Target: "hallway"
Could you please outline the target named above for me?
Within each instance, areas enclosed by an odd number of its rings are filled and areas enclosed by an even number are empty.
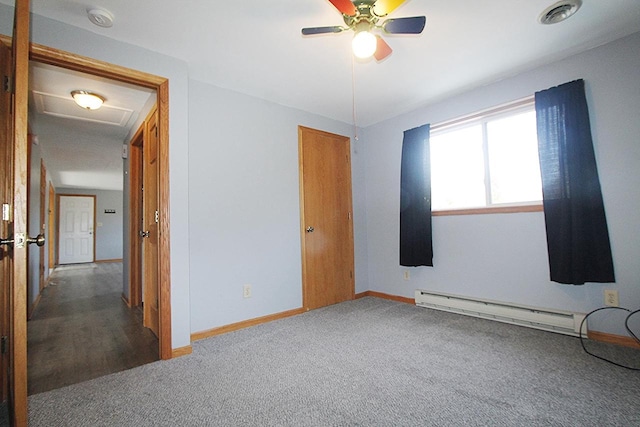
[[[28,325],[28,395],[35,394],[135,367],[158,360],[158,341],[154,334],[142,325],[142,309],[129,309],[122,299],[122,262],[66,265],[57,267],[52,274],[49,286],[42,291],[40,300]]]

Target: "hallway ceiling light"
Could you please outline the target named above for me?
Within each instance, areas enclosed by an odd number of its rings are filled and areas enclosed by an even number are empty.
[[[90,110],[95,110],[100,108],[104,102],[105,98],[101,96],[94,93],[83,90],[75,90],[71,92],[71,95],[78,106]]]

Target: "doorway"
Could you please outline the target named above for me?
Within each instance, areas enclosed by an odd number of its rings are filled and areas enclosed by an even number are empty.
[[[156,102],[158,113],[158,213],[158,278],[157,282],[158,294],[158,324],[159,356],[162,360],[172,358],[171,333],[170,274],[169,204],[169,149],[169,107],[168,103],[169,81],[165,78],[107,63],[86,57],[31,43],[30,54],[31,60],[118,81],[156,90]]]
[[[303,285],[303,307],[308,310],[354,299],[355,294],[351,175],[350,138],[300,126],[299,127],[299,146],[301,217],[301,234]]]
[[[95,201],[96,197],[91,195],[70,195],[58,194],[59,217],[58,230],[58,264],[66,264],[89,263],[95,261],[95,240],[94,235],[95,213]]]

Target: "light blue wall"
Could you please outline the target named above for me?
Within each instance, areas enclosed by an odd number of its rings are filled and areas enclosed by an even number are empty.
[[[67,188],[56,188],[56,194],[68,194],[91,195],[96,196],[95,203],[96,218],[95,231],[95,261],[122,259],[123,255],[123,191]],[[104,209],[116,209],[116,214],[106,214]]]
[[[466,93],[361,130],[359,142],[352,141],[352,155],[356,265],[356,292],[371,290],[412,297],[414,289],[420,288],[531,305],[585,312],[603,304],[603,289],[619,289],[621,305],[636,309],[640,304],[640,215],[640,168],[640,120],[640,87],[638,83],[640,35],[635,35],[577,56]],[[174,348],[188,345],[190,333],[302,306],[297,139],[298,124],[346,135],[353,135],[351,126],[188,79],[187,63],[37,16],[33,18],[32,41],[170,78],[170,153],[172,328]],[[519,98],[578,77],[586,79],[596,151],[612,243],[617,284],[592,284],[576,287],[549,282],[543,215],[539,213],[434,217],[435,268],[411,268],[411,280],[404,282],[398,260],[399,171],[402,131],[428,122],[435,123]],[[0,4],[0,33],[10,33],[12,9]],[[594,319],[592,328],[622,334],[615,323]],[[253,284],[253,298],[242,299],[242,284]]]
[[[621,306],[632,309],[640,307],[640,181],[640,79],[640,32],[626,38],[581,54],[463,94],[367,128],[362,139],[366,150],[368,264],[369,289],[412,298],[415,289],[424,289],[522,304],[583,312],[603,306],[603,289],[618,289]],[[585,78],[595,148],[608,221],[617,282],[612,284],[560,285],[549,280],[543,213],[528,213],[433,217],[434,268],[412,268],[410,281],[403,280],[404,268],[399,266],[399,186],[402,132],[425,123],[436,123],[527,96],[539,91],[578,78]],[[589,322],[592,329],[625,335],[619,316],[615,320],[605,313]]]
[[[140,48],[126,43],[120,42],[43,17],[32,15],[31,40],[33,42],[164,77],[169,78],[170,122],[169,126],[170,138],[170,192],[171,284],[172,338],[172,347],[176,348],[189,345],[190,341],[189,308],[189,292],[188,191],[188,73],[187,64],[180,60]],[[13,8],[0,4],[0,33],[11,35]]]
[[[298,165],[298,124],[348,136],[354,132],[352,126],[199,82],[190,80],[189,99],[190,103],[189,196],[191,312],[192,331],[197,332],[248,319],[302,307],[299,180]],[[358,151],[358,143],[352,143],[352,172],[354,187],[354,223],[356,254],[356,276],[359,289],[367,286],[363,157]],[[252,284],[252,298],[243,299],[242,284]]]

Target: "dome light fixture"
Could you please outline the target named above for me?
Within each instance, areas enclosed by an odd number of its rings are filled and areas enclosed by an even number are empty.
[[[364,59],[371,57],[375,53],[377,46],[377,39],[375,35],[368,31],[360,31],[355,34],[352,43],[352,49],[354,54],[357,58]]]
[[[548,25],[559,23],[567,19],[576,13],[582,4],[582,0],[561,0],[546,8],[539,16],[538,20],[541,24]]]
[[[71,92],[71,96],[72,96],[77,105],[85,109],[91,110],[95,110],[100,108],[104,102],[105,98],[97,94],[84,90],[75,90]]]

